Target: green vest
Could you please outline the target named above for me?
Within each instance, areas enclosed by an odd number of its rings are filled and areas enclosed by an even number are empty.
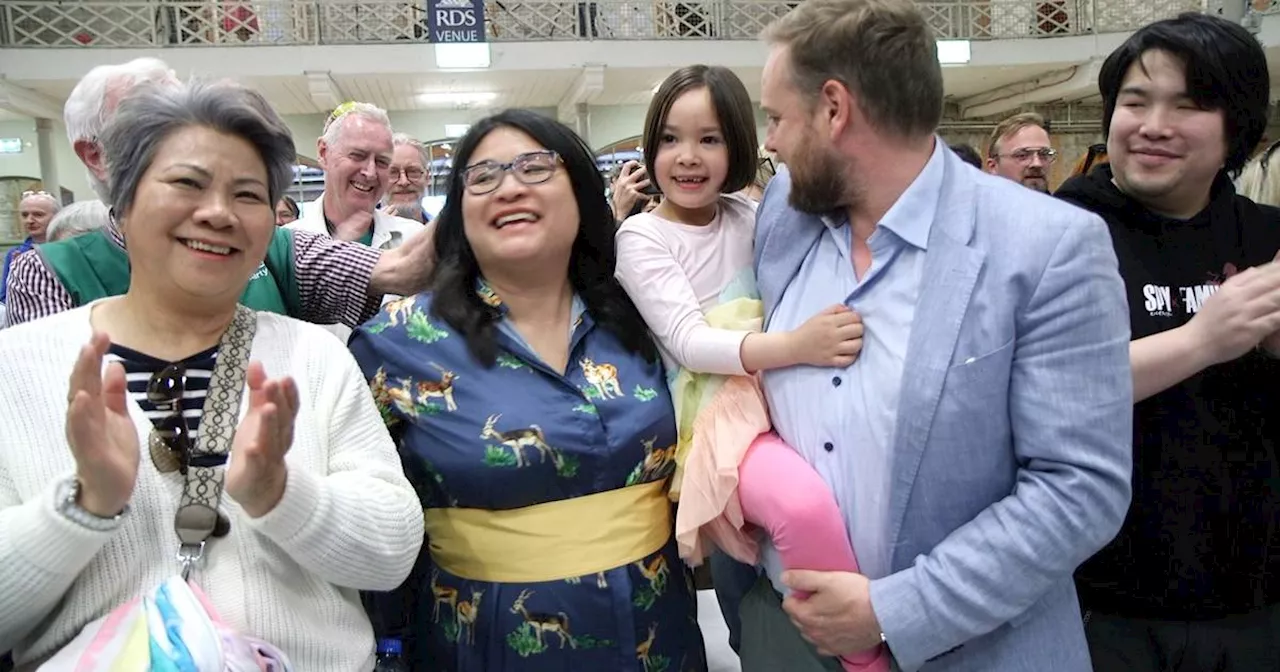
[[[40,245],[36,248],[48,268],[52,270],[69,293],[75,306],[80,306],[97,299],[127,293],[130,281],[130,267],[126,252],[112,241],[105,230],[100,229],[77,237]],[[251,278],[239,302],[254,310],[290,315],[298,315],[300,300],[293,255],[294,251],[292,231],[277,226],[268,248],[264,262]]]

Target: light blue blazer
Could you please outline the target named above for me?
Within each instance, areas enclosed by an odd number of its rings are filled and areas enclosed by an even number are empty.
[[[872,605],[901,670],[1000,672],[1089,672],[1091,668],[1072,576],[1077,566],[1109,542],[1118,531],[1131,500],[1132,390],[1128,307],[1106,224],[1097,216],[1006,179],[983,174],[947,150],[940,205],[928,239],[928,249],[905,362],[895,440],[889,508],[893,574],[871,583]],[[758,284],[769,317],[824,228],[821,219],[789,208],[790,174],[783,169],[771,182],[758,213],[755,260]]]

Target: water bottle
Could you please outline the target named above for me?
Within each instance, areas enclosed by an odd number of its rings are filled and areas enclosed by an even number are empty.
[[[400,639],[378,639],[376,665],[373,672],[409,672],[409,667],[402,657],[402,644]]]

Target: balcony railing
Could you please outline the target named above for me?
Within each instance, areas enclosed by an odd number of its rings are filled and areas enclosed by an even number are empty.
[[[0,0],[0,48],[117,48],[349,44],[426,42],[427,38],[425,3],[400,0],[154,0],[148,1]],[[493,42],[612,40],[754,40],[768,23],[799,3],[795,0],[597,0],[590,2],[551,0],[485,0],[486,35]],[[937,0],[918,3],[939,39],[985,40],[1050,37],[1131,31],[1147,23],[1188,11],[1203,11],[1203,0]]]

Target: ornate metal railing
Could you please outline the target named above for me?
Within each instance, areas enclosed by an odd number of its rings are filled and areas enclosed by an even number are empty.
[[[61,48],[113,48],[254,45],[292,45],[427,42],[425,2],[400,0],[0,0],[0,47]],[[485,0],[486,33],[489,41],[668,40],[753,40],[768,23],[796,5],[798,0]],[[1154,20],[1203,9],[1203,0],[936,0],[918,3],[940,39],[986,40],[1048,37],[1129,31]]]

